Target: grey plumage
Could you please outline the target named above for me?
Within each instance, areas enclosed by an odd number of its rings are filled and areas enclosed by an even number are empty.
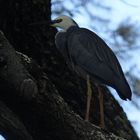
[[[83,28],[81,28],[75,25],[70,27],[64,32],[58,32],[55,39],[57,48],[62,54],[63,55],[67,62],[73,69],[75,71],[82,77],[86,80],[86,75],[89,75],[91,79],[97,83],[101,84],[105,84],[110,86],[114,88],[118,93],[120,97],[124,100],[128,99],[131,100],[132,93],[127,81],[126,80],[121,67],[114,53],[113,52],[101,38],[93,32],[87,29]]]

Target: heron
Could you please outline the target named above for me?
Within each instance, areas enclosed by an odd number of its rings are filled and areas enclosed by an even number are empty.
[[[105,127],[104,120],[103,94],[101,90],[100,85],[107,85],[115,89],[122,100],[131,100],[132,93],[129,85],[124,75],[123,71],[119,62],[113,51],[109,47],[105,42],[104,40],[100,38],[97,34],[85,28],[80,28],[76,22],[71,18],[68,16],[62,15],[58,17],[51,21],[51,26],[60,28],[61,30],[56,33],[55,38],[55,43],[57,48],[61,53],[65,59],[70,68],[71,68],[80,76],[87,81],[87,96],[86,107],[85,120],[89,121],[89,117],[90,105],[92,94],[91,84],[90,82],[92,81],[97,85],[98,89],[99,96],[100,116],[100,125],[103,129]]]

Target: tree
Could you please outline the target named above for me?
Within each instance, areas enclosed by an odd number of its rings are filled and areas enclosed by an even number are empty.
[[[24,0],[20,1],[6,0],[0,0],[0,28],[2,32],[0,32],[0,107],[0,132],[8,140],[47,140],[63,139],[70,140],[78,139],[82,140],[91,139],[97,140],[102,139],[121,139],[119,140],[128,139],[138,140],[138,138],[126,116],[122,109],[117,102],[111,95],[106,87],[102,87],[105,97],[104,105],[105,107],[105,115],[106,131],[98,127],[99,122],[98,94],[93,82],[93,88],[94,94],[91,114],[90,122],[84,122],[85,102],[86,82],[75,74],[75,73],[69,70],[63,58],[55,48],[54,38],[56,30],[47,25],[43,25],[39,26],[31,23],[47,20],[49,23],[51,14],[51,0],[42,1],[44,0]]]

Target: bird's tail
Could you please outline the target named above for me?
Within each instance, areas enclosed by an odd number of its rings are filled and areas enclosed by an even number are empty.
[[[127,79],[122,79],[124,80],[119,80],[115,82],[117,83],[115,87],[115,88],[121,99],[126,100],[128,99],[131,100],[132,94],[130,87],[127,81],[125,80]]]

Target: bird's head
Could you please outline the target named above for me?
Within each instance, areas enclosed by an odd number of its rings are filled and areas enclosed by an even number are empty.
[[[74,26],[78,26],[76,22],[71,18],[67,16],[60,16],[55,19],[51,21],[51,26],[60,28],[64,30],[67,30],[69,27]]]

